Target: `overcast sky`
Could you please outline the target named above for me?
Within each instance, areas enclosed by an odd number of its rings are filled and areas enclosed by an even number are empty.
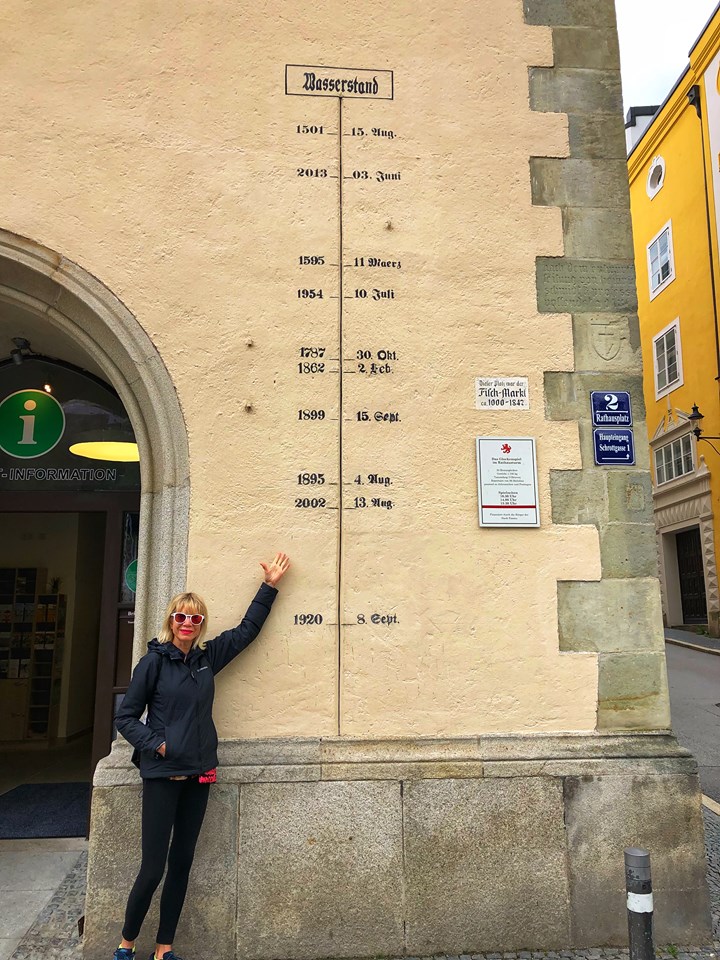
[[[617,13],[622,70],[624,109],[626,113],[630,106],[661,104],[688,63],[688,52],[717,6],[718,0],[615,0]]]

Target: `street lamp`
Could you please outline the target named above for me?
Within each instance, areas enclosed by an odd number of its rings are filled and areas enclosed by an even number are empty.
[[[688,417],[688,420],[694,424],[693,431],[697,441],[704,440],[708,441],[715,440],[720,440],[720,436],[702,436],[702,430],[699,424],[704,418],[700,411],[697,404],[693,404],[691,413]]]

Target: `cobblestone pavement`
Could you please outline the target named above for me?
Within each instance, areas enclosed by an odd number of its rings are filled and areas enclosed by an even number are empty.
[[[13,954],[10,960],[82,960],[81,940],[78,934],[78,920],[83,914],[88,853],[84,852]],[[658,960],[720,960],[720,816],[704,808],[706,847],[714,942],[703,946],[668,945],[655,947]],[[614,948],[598,948],[572,951],[529,951],[452,956],[444,956],[437,960],[581,960],[627,960],[630,951]],[[422,958],[402,958],[402,960],[422,960]],[[138,949],[138,957],[144,956]]]
[[[10,960],[82,960],[81,940],[78,931],[78,920],[84,913],[84,908],[88,852],[83,851],[72,870],[68,873],[64,880],[12,955]]]
[[[703,807],[703,813],[705,824],[706,852],[707,864],[707,878],[710,896],[712,918],[713,934],[720,956],[720,816]]]

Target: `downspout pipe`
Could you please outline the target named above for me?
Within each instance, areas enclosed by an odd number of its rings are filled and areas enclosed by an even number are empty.
[[[699,85],[695,84],[690,89],[688,93],[689,104],[694,107],[701,125],[700,129],[704,179],[704,188],[710,269],[716,350],[716,364],[717,374],[715,379],[720,385],[720,334],[718,318],[718,311],[713,250],[712,225],[709,197],[705,143],[704,128],[702,121],[702,113],[701,90]]]

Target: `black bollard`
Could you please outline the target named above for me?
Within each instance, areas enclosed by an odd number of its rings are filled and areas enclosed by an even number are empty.
[[[629,848],[624,851],[625,864],[630,960],[655,960],[653,940],[653,902],[650,860],[650,855],[647,851],[637,848]]]

